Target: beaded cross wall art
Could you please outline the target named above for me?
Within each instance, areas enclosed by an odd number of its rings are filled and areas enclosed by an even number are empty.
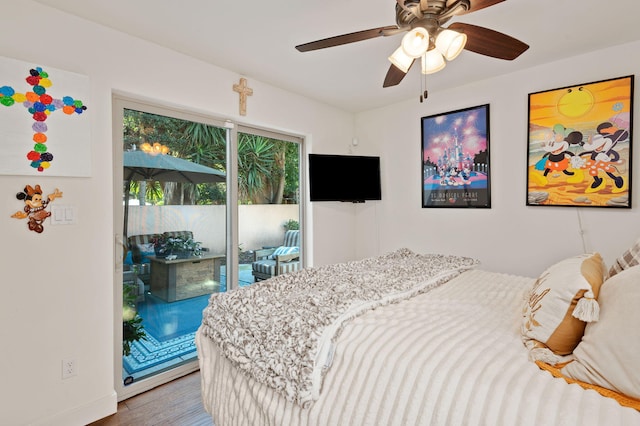
[[[88,78],[65,71],[37,66],[7,58],[0,58],[0,136],[3,140],[2,153],[0,157],[0,174],[25,175],[74,176],[90,176],[90,135],[86,101],[88,90]]]

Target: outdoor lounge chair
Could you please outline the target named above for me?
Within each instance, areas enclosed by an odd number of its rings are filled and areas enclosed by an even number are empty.
[[[252,273],[256,281],[267,279],[272,277],[300,269],[299,230],[288,230],[285,234],[283,245],[276,248],[263,249],[254,251],[255,259],[252,265]]]

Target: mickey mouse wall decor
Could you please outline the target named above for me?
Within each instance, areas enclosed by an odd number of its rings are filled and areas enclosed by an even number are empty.
[[[632,136],[633,123],[634,75],[621,77],[533,93],[529,94],[529,127],[527,169],[527,206],[562,206],[618,208],[632,208],[631,189],[633,149]]]
[[[16,212],[11,217],[18,219],[28,219],[28,226],[29,230],[34,231],[38,233],[42,233],[44,229],[43,224],[44,220],[52,214],[46,210],[50,202],[62,197],[63,193],[56,188],[53,193],[49,194],[46,198],[42,197],[43,192],[40,185],[31,186],[27,184],[22,191],[16,194],[17,200],[24,200],[24,206],[23,211]]]

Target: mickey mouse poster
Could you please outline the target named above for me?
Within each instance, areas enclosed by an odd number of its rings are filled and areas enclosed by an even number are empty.
[[[631,190],[633,91],[634,75],[529,94],[529,124],[527,178],[527,205],[610,207],[631,208]]]

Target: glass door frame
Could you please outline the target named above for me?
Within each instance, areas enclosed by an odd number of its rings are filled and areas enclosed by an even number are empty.
[[[256,135],[271,139],[299,144],[298,157],[298,218],[300,233],[300,264],[303,269],[306,265],[307,254],[309,251],[307,248],[306,215],[307,209],[305,209],[306,191],[306,146],[304,137],[244,124],[238,124],[233,139],[237,153],[237,149],[238,133],[242,133]],[[239,244],[239,224],[238,209],[234,208],[235,214],[234,220],[235,228],[235,242]],[[232,265],[235,273],[234,277],[237,277],[239,273],[238,269],[239,261],[234,261]],[[239,252],[237,244],[233,250],[234,257]],[[237,154],[234,159],[237,172]],[[237,280],[232,282],[234,286],[238,284]],[[235,194],[237,195],[237,187],[235,187]],[[237,205],[237,198],[234,205]],[[235,181],[237,185],[237,178]]]
[[[238,287],[239,240],[238,207],[238,132],[258,134],[300,144],[299,165],[299,189],[300,193],[299,206],[300,229],[304,230],[304,204],[306,189],[304,182],[306,164],[305,146],[303,137],[235,123],[230,120],[218,119],[212,116],[164,104],[160,102],[144,100],[115,90],[112,94],[113,186],[114,262],[113,299],[114,308],[113,329],[114,348],[113,357],[114,384],[118,402],[200,369],[197,359],[125,386],[122,377],[122,340],[123,334],[121,318],[122,314],[123,288],[122,284],[124,244],[123,229],[124,214],[122,204],[123,173],[122,154],[123,117],[125,108],[198,122],[226,129],[227,146],[226,151],[227,183],[226,235],[227,291]],[[305,264],[305,232],[301,231],[301,263]]]

